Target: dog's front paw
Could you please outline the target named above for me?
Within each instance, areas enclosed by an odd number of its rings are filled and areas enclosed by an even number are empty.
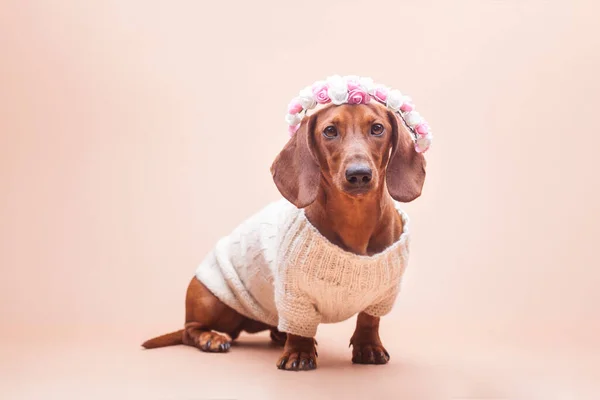
[[[362,343],[357,345],[352,345],[353,349],[352,362],[356,364],[386,364],[390,359],[389,353],[386,350],[381,344],[373,343]]]
[[[316,348],[316,341],[312,338],[302,338],[297,336],[289,335],[285,344],[284,351],[282,355],[277,362],[277,368],[290,371],[313,370],[317,368],[317,360],[318,354]]]
[[[316,354],[312,354],[303,352],[293,352],[291,353],[284,353],[280,358],[277,363],[277,368],[284,370],[296,371],[305,370],[311,370],[316,369]]]

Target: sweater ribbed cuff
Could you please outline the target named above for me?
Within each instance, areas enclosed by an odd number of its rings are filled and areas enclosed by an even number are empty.
[[[301,321],[304,323],[298,323],[291,320],[280,318],[278,325],[278,331],[283,332],[290,334],[303,337],[312,338],[316,336],[318,325],[306,324],[306,321]]]

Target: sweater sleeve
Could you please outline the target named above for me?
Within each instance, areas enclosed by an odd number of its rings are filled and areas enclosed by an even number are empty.
[[[390,313],[395,303],[396,299],[398,295],[399,288],[398,284],[390,289],[376,302],[367,307],[364,311],[365,313],[374,317],[380,317]]]
[[[278,314],[279,318],[278,327],[279,331],[303,337],[315,337],[318,326],[321,321],[321,316],[310,299],[305,295],[301,293],[292,293],[288,292],[283,294],[277,301]]]

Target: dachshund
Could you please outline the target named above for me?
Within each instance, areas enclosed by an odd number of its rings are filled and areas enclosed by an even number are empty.
[[[368,104],[327,105],[309,116],[304,117],[299,128],[276,157],[270,169],[274,182],[282,196],[299,209],[303,210],[307,219],[321,235],[334,245],[350,253],[367,257],[380,253],[399,240],[404,228],[404,221],[394,207],[395,202],[407,203],[420,196],[424,184],[426,163],[422,154],[415,151],[410,133],[399,117],[382,105],[373,102]],[[281,370],[310,370],[316,368],[317,360],[316,342],[314,338],[280,331],[276,325],[247,317],[224,303],[196,277],[192,277],[187,290],[185,324],[183,329],[148,340],[141,345],[147,349],[183,344],[208,352],[226,352],[242,332],[253,333],[268,331],[273,342],[284,348],[275,365]],[[352,348],[352,362],[362,364],[386,364],[391,359],[379,336],[380,317],[359,310],[356,314],[356,327],[349,341]]]

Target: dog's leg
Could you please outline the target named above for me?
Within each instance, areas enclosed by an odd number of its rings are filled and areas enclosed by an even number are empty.
[[[256,320],[247,319],[241,327],[241,331],[243,331],[252,334],[260,332],[267,330],[270,330],[270,338],[273,343],[277,345],[282,347],[285,345],[287,336],[285,332],[280,332],[276,327],[267,325],[261,322],[255,321]]]
[[[189,283],[186,298],[186,313],[185,326],[183,330],[160,336],[144,342],[142,346],[147,349],[182,344],[193,346],[207,352],[224,352],[229,350],[232,340],[238,337],[248,319],[226,305],[216,297],[194,276]],[[220,333],[228,334],[229,338]]]
[[[386,364],[390,358],[389,354],[383,346],[379,336],[379,326],[380,318],[371,316],[365,313],[359,313],[356,326],[355,332],[350,340],[350,344],[353,348],[352,362],[359,364]]]
[[[279,346],[284,347],[287,339],[287,334],[284,332],[280,332],[277,328],[273,327],[270,330],[270,337],[273,343]]]
[[[238,338],[241,332],[256,333],[274,328],[261,322],[249,319],[226,305],[210,292],[210,290],[194,277],[189,282],[186,298],[186,320],[184,329],[157,337],[144,342],[142,346],[147,349],[183,344],[196,347],[203,351],[212,352],[227,352],[231,346],[232,341]]]
[[[203,351],[212,352],[225,352],[229,350],[232,340],[236,339],[247,324],[248,319],[220,301],[217,297],[212,294],[208,288],[197,279],[193,277],[189,284],[186,299],[186,314],[185,333],[183,338],[184,344],[194,346]],[[222,334],[228,334],[229,338]]]
[[[285,344],[283,354],[277,362],[277,368],[285,370],[292,370],[296,371],[301,370],[311,370],[316,369],[317,365],[316,359],[318,355],[316,349],[316,342],[314,338],[309,338],[288,334]]]

